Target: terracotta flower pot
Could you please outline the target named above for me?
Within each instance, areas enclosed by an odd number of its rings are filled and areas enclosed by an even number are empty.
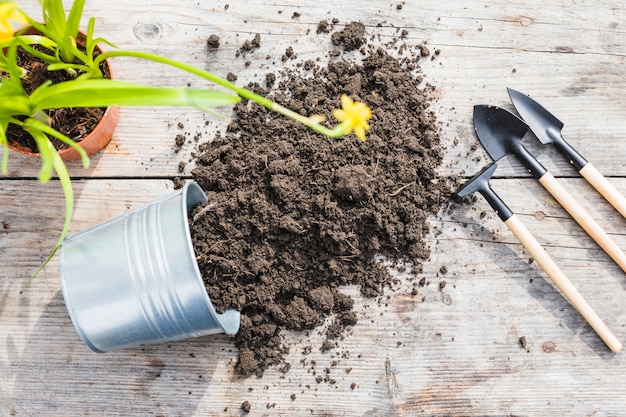
[[[104,148],[111,140],[118,121],[120,108],[116,106],[108,106],[100,121],[97,125],[87,136],[77,143],[82,148],[86,151],[87,155],[92,156]],[[62,159],[67,161],[76,160],[80,160],[80,154],[74,149],[70,147],[61,150],[58,152]],[[9,141],[8,147],[14,151],[23,154],[35,156],[39,156],[39,152],[35,152],[30,148]],[[112,68],[108,59],[105,62],[108,68],[109,78],[114,79]],[[33,27],[23,32],[25,34],[39,34]],[[79,35],[78,41],[84,40],[86,35],[81,31]],[[101,53],[102,51],[98,46],[97,48]]]
[[[101,120],[93,131],[77,144],[85,150],[89,156],[93,155],[103,149],[111,141],[119,116],[119,107],[113,106],[109,106],[106,110]],[[62,159],[66,161],[77,160],[81,159],[79,152],[72,148],[66,148],[58,152]],[[33,152],[31,148],[18,145],[14,143],[9,143],[8,148],[22,154],[35,156],[39,156],[39,152]]]

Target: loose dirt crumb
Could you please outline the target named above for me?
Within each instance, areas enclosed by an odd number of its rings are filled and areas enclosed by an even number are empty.
[[[267,88],[271,88],[274,84],[276,80],[276,75],[273,73],[267,73],[266,76],[265,81],[266,79],[266,86]]]
[[[425,57],[430,55],[430,51],[426,45],[422,44],[418,45],[418,49],[419,47],[421,57]]]
[[[288,60],[296,57],[293,47],[289,46],[281,58],[282,61],[285,62]]]
[[[211,34],[207,40],[207,48],[211,51],[215,51],[219,49],[220,43],[220,37],[214,34]]]
[[[257,33],[252,40],[246,40],[242,46],[241,45],[241,50],[244,51],[250,51],[261,46],[261,38],[260,34]]]
[[[331,38],[334,45],[338,46],[342,46],[345,51],[350,51],[358,49],[365,43],[365,27],[363,23],[359,22],[352,22],[346,26],[341,31],[333,33]]]
[[[236,50],[235,55],[236,57],[245,56],[249,53],[253,52],[261,46],[261,36],[257,33],[252,40],[245,40],[243,44]],[[246,66],[248,66],[251,64],[247,61]]]
[[[525,350],[528,352],[531,350],[528,348],[528,344],[527,340],[525,336],[521,336],[519,339],[520,346]]]
[[[316,32],[318,33],[316,34],[326,33],[330,33],[331,27],[331,26],[327,20],[323,20],[318,23]]]

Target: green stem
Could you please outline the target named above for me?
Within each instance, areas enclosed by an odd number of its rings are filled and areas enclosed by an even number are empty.
[[[332,130],[315,121],[313,118],[304,116],[272,101],[272,105],[268,107],[273,111],[286,116],[320,133],[332,138],[337,138],[342,136],[345,134],[347,123],[345,122],[335,126]]]
[[[110,51],[99,55],[94,62],[96,69],[103,60],[112,57],[132,57],[149,60],[160,63],[172,66],[198,76],[235,92],[242,97],[253,101],[271,110],[295,120],[316,131],[332,138],[336,138],[344,135],[346,130],[345,122],[330,129],[322,125],[314,118],[304,116],[249,90],[238,86],[222,78],[211,73],[183,63],[164,57],[143,52],[127,51]]]
[[[232,83],[224,79],[213,74],[190,65],[186,64],[164,57],[143,52],[127,51],[110,51],[99,55],[94,62],[96,67],[104,60],[111,57],[132,57],[149,60],[160,63],[172,66],[193,74],[234,91],[242,97],[252,100],[262,105],[271,109],[274,102],[249,90],[239,87]]]

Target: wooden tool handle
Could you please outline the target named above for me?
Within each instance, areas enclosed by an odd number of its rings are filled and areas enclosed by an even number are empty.
[[[576,309],[602,339],[612,352],[616,352],[620,351],[622,347],[621,343],[585,300],[561,270],[534,237],[523,224],[516,215],[512,215],[505,223],[509,229],[513,232],[532,257],[541,267],[565,297]]]
[[[601,174],[591,163],[587,163],[584,167],[579,170],[580,174],[616,209],[621,213],[623,217],[626,217],[626,198]]]
[[[626,256],[614,242],[589,214],[582,208],[574,198],[554,177],[551,173],[547,172],[538,180],[561,205],[582,227],[607,254],[626,272]]]

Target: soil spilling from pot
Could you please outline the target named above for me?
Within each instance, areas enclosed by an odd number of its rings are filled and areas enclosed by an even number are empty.
[[[220,312],[233,307],[242,312],[241,328],[234,340],[240,352],[236,368],[240,374],[261,374],[270,366],[282,363],[287,349],[281,336],[282,328],[299,331],[327,324],[326,337],[321,349],[333,349],[346,328],[357,322],[352,299],[340,291],[340,286],[357,285],[364,296],[371,297],[381,295],[386,287],[394,284],[380,257],[396,263],[412,263],[415,273],[430,253],[429,244],[425,239],[429,230],[428,217],[439,212],[452,193],[445,181],[439,181],[437,173],[443,154],[437,121],[429,107],[433,99],[433,87],[424,84],[417,61],[424,50],[418,48],[413,57],[400,59],[391,56],[381,47],[367,45],[363,24],[354,22],[332,35],[332,42],[339,47],[327,65],[306,61],[267,79],[271,90],[258,84],[249,87],[304,115],[318,114],[333,122],[332,110],[340,106],[340,98],[343,93],[370,106],[373,114],[366,142],[361,142],[352,135],[338,139],[329,139],[256,104],[243,102],[236,106],[234,118],[223,135],[218,134],[213,141],[200,146],[192,176],[207,193],[210,203],[195,209],[190,218],[193,243],[210,298]],[[355,63],[341,55],[359,47],[362,59]]]

